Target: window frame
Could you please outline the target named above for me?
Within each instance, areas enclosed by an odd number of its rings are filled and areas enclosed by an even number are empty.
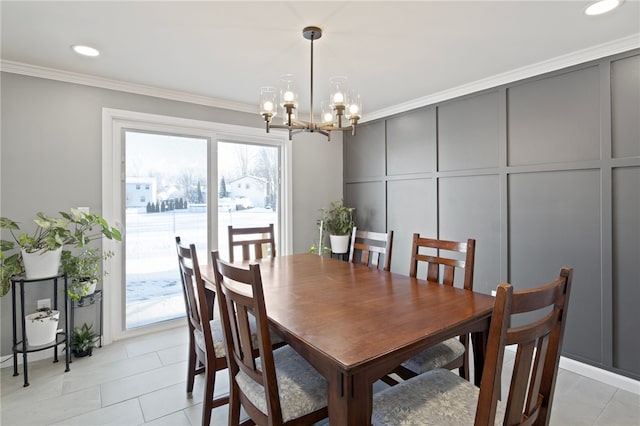
[[[102,109],[102,216],[120,229],[124,229],[124,209],[126,197],[123,140],[124,130],[160,132],[205,138],[209,139],[208,150],[209,161],[208,172],[208,181],[217,181],[217,141],[224,142],[248,143],[280,147],[280,214],[278,219],[281,231],[279,253],[288,255],[293,247],[292,238],[292,145],[286,134],[274,133],[266,134],[263,129],[161,115],[108,108]],[[109,273],[103,281],[104,325],[104,343],[107,344],[115,340],[145,334],[177,325],[171,322],[130,330],[125,329],[123,306],[124,291],[120,283],[124,282],[124,244],[117,244],[110,240],[103,240],[103,249],[114,251],[115,255],[110,261]],[[217,248],[217,226],[218,208],[209,208],[207,221],[210,229],[208,240],[209,250]],[[216,185],[208,185],[208,200],[217,200]]]

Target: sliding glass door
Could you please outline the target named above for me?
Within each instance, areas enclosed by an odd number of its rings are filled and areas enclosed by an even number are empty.
[[[148,325],[185,316],[184,300],[176,261],[175,236],[180,236],[185,243],[195,243],[200,253],[206,253],[208,232],[207,219],[208,199],[207,163],[209,139],[135,131],[125,131],[126,178],[125,183],[125,206],[126,222],[125,236],[125,297],[126,329]]]
[[[117,254],[109,262],[109,274],[104,281],[104,306],[105,342],[184,323],[185,310],[174,239],[179,235],[184,244],[196,244],[201,264],[209,262],[210,250],[220,249],[223,258],[227,258],[227,225],[249,226],[273,223],[277,231],[276,241],[279,254],[287,253],[291,237],[290,175],[291,144],[285,135],[265,134],[262,129],[112,109],[103,109],[103,216],[123,231],[123,242],[119,244],[102,243]]]

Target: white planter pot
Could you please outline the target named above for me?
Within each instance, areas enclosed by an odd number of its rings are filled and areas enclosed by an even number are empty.
[[[62,248],[51,251],[40,251],[33,253],[29,253],[22,249],[22,257],[25,273],[27,279],[36,279],[45,278],[57,275],[59,271]]]
[[[55,340],[58,327],[59,317],[59,311],[52,311],[51,315],[44,318],[39,318],[44,313],[40,312],[36,312],[25,316],[25,327],[27,343],[31,346],[37,346],[47,344],[52,342]]]
[[[86,295],[90,295],[94,293],[96,289],[97,285],[97,280],[91,280],[93,281],[89,282],[89,288],[86,294]]]
[[[348,252],[349,243],[350,237],[349,235],[330,235],[331,249],[332,252],[338,254],[343,254]]]
[[[73,300],[77,300],[83,297],[88,296],[94,293],[96,289],[97,285],[97,280],[85,281],[79,281],[74,279],[71,286],[69,287],[68,294]]]

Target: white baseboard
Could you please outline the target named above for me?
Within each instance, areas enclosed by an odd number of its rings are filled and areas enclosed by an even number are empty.
[[[640,381],[624,376],[574,360],[565,357],[561,357],[559,366],[563,369],[598,381],[624,390],[640,396]]]
[[[560,359],[559,367],[563,369],[589,378],[624,390],[635,394],[640,395],[640,381],[603,369],[565,357],[561,356]],[[507,346],[506,349],[515,352],[515,348],[512,346]]]

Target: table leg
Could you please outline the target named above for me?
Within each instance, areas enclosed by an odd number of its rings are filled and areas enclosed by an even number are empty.
[[[359,376],[351,376],[340,373],[336,373],[331,381],[329,379],[329,396],[328,401],[329,421],[332,426],[336,425],[341,426],[369,426],[370,422],[372,406],[372,386]]]
[[[474,358],[474,384],[479,387],[481,382],[483,370],[488,338],[488,330],[485,331],[473,332],[472,331],[471,336]]]

